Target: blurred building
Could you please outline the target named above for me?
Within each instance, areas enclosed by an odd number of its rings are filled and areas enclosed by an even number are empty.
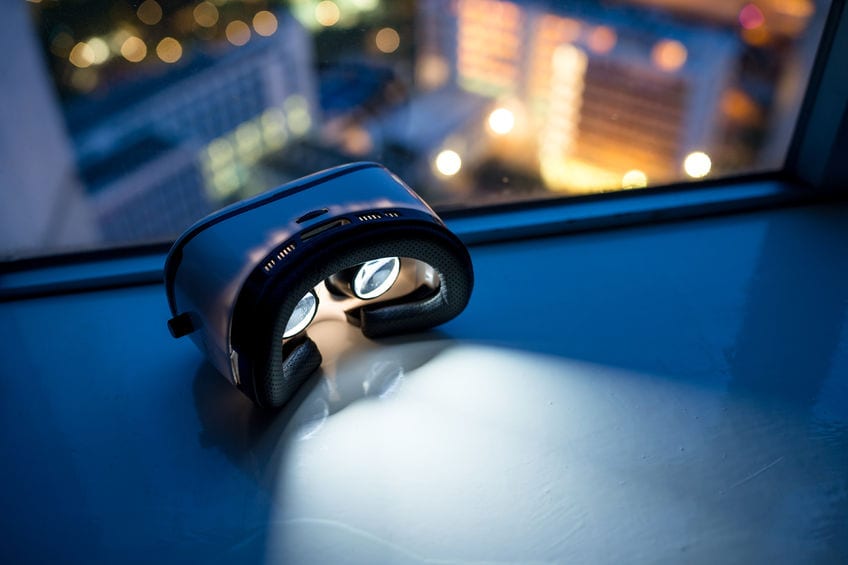
[[[318,110],[312,68],[312,45],[310,36],[292,16],[280,15],[278,31],[269,37],[257,37],[240,47],[196,52],[181,66],[110,89],[106,97],[85,96],[68,106],[66,115],[73,134],[79,162],[87,168],[86,178],[96,183],[89,190],[108,238],[170,237],[218,205],[268,187],[252,187],[252,165],[269,152],[277,151],[292,138],[304,135],[314,126]],[[171,190],[177,203],[163,197],[165,179],[181,179]],[[126,220],[118,221],[118,210],[125,208]],[[102,168],[110,174],[93,174]],[[203,184],[194,182],[199,174]],[[139,144],[152,143],[148,149]]]
[[[502,106],[494,124],[494,148],[498,158],[525,170],[537,170],[550,189],[577,192],[668,182],[681,177],[687,155],[697,151],[709,151],[723,134],[720,107],[723,94],[731,85],[740,47],[738,39],[728,30],[716,27],[692,26],[639,9],[584,4],[564,5],[493,0],[458,0],[455,14],[431,8],[442,1],[434,0],[420,9],[424,29],[438,29],[456,19],[456,39],[433,33],[420,36],[431,43],[422,46],[418,67],[432,66],[434,56],[450,67],[444,74],[454,77],[462,89],[487,96]]]

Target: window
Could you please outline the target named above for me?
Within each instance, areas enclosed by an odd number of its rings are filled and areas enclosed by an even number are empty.
[[[784,162],[830,4],[819,0],[704,2],[693,0],[632,0],[600,3],[509,0],[292,0],[284,3],[267,0],[146,0],[139,2],[29,0],[0,23],[6,44],[17,56],[6,63],[20,80],[7,87],[2,218],[5,257],[169,240],[208,212],[317,170],[356,160],[375,160],[387,165],[439,210],[655,187],[677,182],[777,170]]]

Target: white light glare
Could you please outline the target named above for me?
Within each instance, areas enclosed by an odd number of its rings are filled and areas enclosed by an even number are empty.
[[[442,174],[446,176],[452,176],[459,172],[462,165],[462,161],[459,155],[454,150],[442,150],[437,156],[435,162],[436,169]]]
[[[711,159],[706,153],[699,151],[689,153],[683,162],[684,170],[690,177],[697,178],[701,178],[707,175],[711,169]]]
[[[488,119],[488,125],[493,132],[498,135],[503,135],[507,134],[513,130],[515,123],[515,117],[513,112],[506,108],[501,107],[492,111]]]

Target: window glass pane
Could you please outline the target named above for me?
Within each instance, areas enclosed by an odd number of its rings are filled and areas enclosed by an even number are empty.
[[[145,0],[141,2],[31,0],[12,7],[0,22],[6,76],[2,128],[2,251],[5,257],[169,239],[210,211],[318,170],[354,160],[376,160],[391,168],[436,207],[459,207],[652,187],[677,181],[719,177],[780,168],[786,153],[828,8],[825,0],[624,0],[616,2],[489,0]]]

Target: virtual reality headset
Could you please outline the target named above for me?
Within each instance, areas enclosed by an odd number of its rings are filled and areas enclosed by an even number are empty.
[[[323,171],[225,208],[197,222],[176,240],[165,262],[165,284],[171,314],[168,326],[174,338],[189,335],[219,372],[260,407],[281,407],[322,363],[321,353],[309,334],[312,326],[323,320],[342,319],[359,327],[366,337],[375,338],[425,330],[454,318],[466,307],[473,285],[473,269],[467,249],[424,201],[387,169],[375,163],[356,163]]]

